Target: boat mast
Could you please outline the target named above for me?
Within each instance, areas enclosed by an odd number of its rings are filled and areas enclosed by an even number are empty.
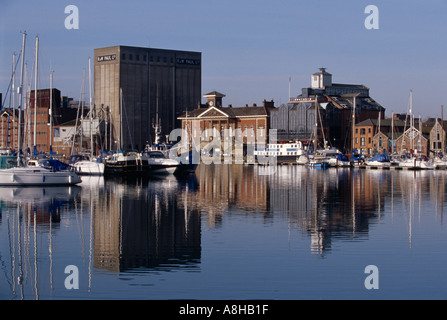
[[[356,101],[357,95],[356,93],[353,98],[352,116],[352,133],[351,150],[352,154],[354,154],[355,144],[355,121],[356,107],[357,99]]]
[[[89,95],[90,113],[90,160],[94,159],[93,158],[93,139],[92,124],[93,118],[92,114],[93,110],[92,105],[91,83],[91,59],[89,56]]]
[[[123,103],[122,88],[120,88],[120,124],[119,129],[120,127],[119,133],[120,131],[119,140],[119,147],[121,151],[122,149],[122,140],[123,140],[122,117],[123,116],[122,113],[123,106],[122,105]]]
[[[34,138],[33,142],[35,148],[37,145],[37,87],[38,67],[38,54],[39,38],[40,37],[36,36],[36,40],[35,57],[35,82],[34,101]]]
[[[21,63],[21,74],[19,91],[20,97],[18,109],[19,118],[18,129],[18,143],[17,162],[17,166],[20,166],[20,151],[21,147],[20,143],[21,131],[21,112],[23,100],[23,87],[24,67],[25,46],[26,36],[26,31],[24,31],[23,36],[22,44]]]
[[[391,144],[392,142],[391,154],[394,155],[394,112],[392,113],[391,126]]]
[[[154,140],[154,144],[157,145],[161,142],[160,139],[160,135],[161,131],[159,117],[159,90],[158,83],[157,83],[156,102],[156,115],[155,124],[153,124],[154,131],[155,135]]]
[[[52,136],[53,116],[52,108],[53,96],[53,72],[54,71],[50,70],[50,107],[49,111],[50,121],[50,133],[49,131],[50,139],[50,149],[52,145]]]
[[[15,84],[16,83],[15,76],[15,71],[16,73],[15,67],[16,61],[15,63],[16,58],[16,54],[14,53],[13,54],[12,76],[12,93],[11,95],[12,99],[12,103],[13,119],[15,116],[15,108],[16,110],[15,101],[15,89],[16,91]],[[15,136],[14,132],[16,132],[16,121],[14,121],[13,124],[13,150],[15,147]]]
[[[318,129],[318,125],[317,110],[318,102],[318,98],[316,95],[315,100],[315,120],[314,137],[314,156],[316,153],[317,149],[318,137],[317,139]]]
[[[410,150],[412,150],[413,152],[414,146],[414,118],[412,114],[412,105],[413,99],[412,94],[412,90],[410,90],[410,105],[409,109],[410,117],[410,129],[411,127],[410,136]]]

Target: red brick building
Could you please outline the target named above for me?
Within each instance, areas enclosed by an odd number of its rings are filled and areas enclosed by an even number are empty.
[[[32,151],[32,147],[35,144],[38,151],[49,152],[54,135],[50,130],[51,124],[53,127],[60,124],[61,112],[60,108],[61,104],[61,92],[57,89],[52,89],[52,104],[50,100],[50,89],[37,90],[37,102],[35,98],[35,92],[33,89],[30,93],[30,108],[24,112],[23,123],[25,128],[24,132],[25,136],[25,147],[29,147]],[[52,110],[52,122],[50,122],[50,117],[51,115],[50,106]],[[34,124],[36,118],[36,128],[34,129]],[[36,139],[34,139],[34,130],[36,133]],[[35,105],[37,105],[37,110],[35,109]]]
[[[0,150],[17,150],[18,145],[18,141],[17,137],[18,133],[18,111],[11,109],[6,109],[1,113],[0,122]]]
[[[182,129],[187,131],[191,138],[196,139],[201,138],[201,141],[208,141],[210,137],[215,137],[219,135],[223,139],[227,137],[231,137],[237,139],[245,144],[252,142],[254,143],[263,141],[265,144],[268,140],[269,121],[270,110],[274,108],[274,101],[268,102],[264,99],[262,107],[255,104],[251,106],[247,105],[243,107],[233,107],[230,105],[227,107],[222,107],[222,99],[225,95],[215,91],[208,94],[204,95],[207,100],[206,104],[200,105],[197,109],[190,111],[178,118],[182,123]]]

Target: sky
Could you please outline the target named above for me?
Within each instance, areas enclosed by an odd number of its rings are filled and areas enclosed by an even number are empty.
[[[89,1],[72,0],[60,1],[0,0],[0,90],[8,107],[9,95],[5,97],[12,75],[12,55],[21,51],[22,31],[27,33],[26,50],[27,78],[30,82],[34,61],[35,37],[39,36],[38,88],[50,88],[50,70],[53,70],[53,87],[58,88],[63,94],[76,100],[80,97],[84,71],[88,73],[88,60],[95,48],[122,45],[202,52],[202,95],[215,90],[225,94],[224,105],[242,106],[273,99],[277,106],[288,101],[290,95],[296,98],[303,88],[311,85],[311,75],[323,67],[332,74],[334,83],[362,84],[370,88],[370,96],[386,108],[386,116],[399,112],[408,112],[410,90],[413,90],[413,111],[416,116],[429,117],[441,116],[441,105],[447,106],[445,95],[447,87],[447,0],[408,1],[386,0],[316,0],[312,1],[292,0],[193,0],[133,1],[101,0]],[[64,11],[69,4],[78,7],[79,29],[67,29],[64,21],[71,15]],[[371,12],[364,13],[368,5],[376,5],[378,29],[366,29],[365,20],[370,21]]]

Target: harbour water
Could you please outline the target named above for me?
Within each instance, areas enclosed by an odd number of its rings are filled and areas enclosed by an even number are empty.
[[[223,165],[199,165],[195,175],[184,177],[169,176],[147,179],[122,180],[86,177],[81,185],[74,187],[40,188],[5,188],[0,190],[0,300],[101,299],[132,299],[157,300],[180,299],[267,299],[290,300],[313,299],[447,299],[447,237],[445,223],[447,170],[407,171],[351,169],[334,169],[320,170],[297,166],[278,166],[273,174],[266,174],[264,166]],[[377,267],[377,288],[367,289],[364,282],[370,274],[364,271],[370,264]]]

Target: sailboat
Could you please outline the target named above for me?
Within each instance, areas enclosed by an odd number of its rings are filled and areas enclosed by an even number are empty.
[[[389,168],[391,165],[391,161],[387,153],[382,153],[366,161],[366,166],[372,168]]]
[[[89,96],[90,108],[89,114],[90,134],[90,159],[82,159],[73,163],[73,166],[78,174],[83,175],[104,175],[105,168],[105,164],[98,160],[94,158],[93,151],[93,130],[92,126],[93,120],[93,113],[91,91],[91,60],[89,57],[89,92],[90,98]]]
[[[410,110],[409,114],[410,118],[410,128],[403,133],[410,141],[410,149],[411,153],[404,156],[399,162],[399,167],[407,169],[417,170],[420,169],[434,169],[435,167],[434,163],[428,161],[424,161],[421,157],[418,158],[417,153],[419,153],[422,148],[421,145],[418,146],[419,152],[418,150],[414,151],[415,148],[414,143],[415,138],[418,137],[419,142],[420,145],[422,135],[422,131],[421,127],[422,123],[420,118],[419,123],[420,128],[421,129],[417,130],[414,125],[414,117],[412,113],[412,97],[413,99],[412,91],[410,91]]]
[[[319,110],[318,97],[316,97],[315,100],[315,118],[314,137],[314,141],[313,146],[314,152],[313,157],[309,157],[309,162],[306,164],[310,167],[315,168],[325,168],[329,167],[329,164],[325,155],[321,153],[317,150],[318,142],[318,122]]]
[[[104,175],[117,175],[140,174],[144,174],[147,166],[147,161],[143,161],[142,154],[135,151],[125,151],[122,149],[123,137],[122,119],[120,119],[120,134],[119,132],[120,140],[120,150],[106,158],[104,163],[105,165]],[[127,115],[124,104],[122,89],[120,89],[120,115],[125,115],[127,120]],[[133,150],[133,143],[132,148]]]
[[[55,160],[46,162],[45,164],[37,162],[33,163],[33,166],[24,166],[20,157],[21,151],[21,131],[22,111],[20,110],[23,102],[23,86],[24,64],[26,33],[24,31],[23,36],[21,63],[21,81],[19,90],[20,94],[20,103],[18,111],[19,115],[18,132],[18,142],[17,163],[17,167],[6,169],[0,169],[0,186],[22,186],[45,185],[74,185],[80,183],[81,181],[80,177],[72,170],[70,166],[61,166],[61,163]],[[37,63],[38,39],[36,36],[36,65]],[[35,100],[35,108],[37,108],[37,91],[36,89]]]

